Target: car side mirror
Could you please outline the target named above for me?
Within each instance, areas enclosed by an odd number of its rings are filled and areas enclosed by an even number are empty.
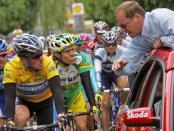
[[[139,108],[133,109],[128,111],[124,114],[123,121],[126,125],[127,126],[154,126],[158,128],[160,128],[160,118],[158,117],[154,117],[152,108],[150,107],[141,107],[143,108]]]

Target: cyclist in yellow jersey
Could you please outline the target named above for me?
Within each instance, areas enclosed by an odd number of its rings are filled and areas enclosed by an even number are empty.
[[[6,95],[6,101],[5,108],[6,110],[7,124],[11,126],[23,127],[26,123],[26,122],[32,114],[34,112],[36,112],[37,120],[37,124],[49,124],[53,122],[53,98],[55,103],[58,114],[64,112],[64,100],[60,88],[60,80],[59,75],[55,67],[55,65],[51,58],[47,57],[48,56],[43,56],[43,51],[40,42],[36,36],[27,34],[23,34],[15,37],[12,43],[13,43],[14,50],[17,56],[7,63],[4,70],[4,78],[3,82]],[[15,101],[17,95],[18,97],[18,103],[15,110]]]
[[[66,100],[68,105],[68,109],[72,111],[73,112],[87,112],[87,110],[84,96],[82,90],[83,86],[84,87],[86,94],[91,105],[91,107],[95,105],[94,96],[90,81],[90,71],[93,67],[84,56],[74,52],[74,43],[71,35],[65,34],[63,35],[53,35],[48,37],[47,41],[51,50],[53,51],[53,60],[55,61],[57,70],[60,72],[61,86]],[[86,131],[87,129],[87,116],[85,115],[86,116],[78,116],[74,117],[75,122],[76,124],[77,130],[82,131]]]

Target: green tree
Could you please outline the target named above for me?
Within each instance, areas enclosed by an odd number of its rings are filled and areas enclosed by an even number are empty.
[[[173,10],[174,8],[173,0],[136,0],[139,4],[140,2],[140,5],[144,7],[146,11],[151,11],[152,9],[159,8],[168,8]]]
[[[7,34],[12,31],[17,27],[19,27],[24,30],[27,31],[31,31],[34,26],[37,20],[36,14],[37,10],[37,1],[33,0],[1,0],[0,3],[0,33]]]
[[[120,4],[122,0],[76,0],[76,2],[80,2],[84,3],[84,6],[86,14],[86,18],[93,19],[94,21],[95,22],[100,20],[105,21],[112,27],[113,26],[116,24],[115,17],[115,11],[116,7]]]
[[[64,29],[65,25],[66,16],[65,11],[65,0],[40,0],[38,6],[39,4],[38,8],[39,10],[38,14],[40,21],[41,26],[43,29],[43,33],[45,36],[49,34],[49,32],[51,29],[62,30]]]

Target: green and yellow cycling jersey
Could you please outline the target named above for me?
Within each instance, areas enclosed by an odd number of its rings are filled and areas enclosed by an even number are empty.
[[[88,61],[86,56],[84,54],[80,53],[75,53],[76,57],[76,60],[74,64],[68,65],[68,66],[63,64],[59,61],[55,60],[56,67],[60,75],[61,85],[62,89],[64,93],[64,96],[68,104],[68,106],[71,106],[74,102],[75,104],[76,99],[78,98],[79,94],[84,95],[82,94],[81,94],[83,86],[82,85],[81,81],[80,74],[91,70],[93,67],[93,65]]]

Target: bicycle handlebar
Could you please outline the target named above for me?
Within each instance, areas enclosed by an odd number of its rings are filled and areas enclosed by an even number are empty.
[[[115,93],[126,92],[130,91],[130,88],[113,88],[115,89],[107,90],[106,91],[104,90],[103,92],[109,92],[107,93],[111,92]]]
[[[51,123],[53,124],[43,125],[34,125],[30,127],[19,128],[17,127],[6,127],[8,126],[4,125],[4,131],[10,131],[8,130],[13,131],[43,131],[47,129],[52,128],[59,127],[58,124],[59,123]]]
[[[130,88],[114,88],[114,89],[110,91],[112,92],[118,93],[121,92],[126,92],[130,91]]]
[[[89,115],[91,113],[89,112],[68,112],[67,115],[66,113],[64,117],[63,115],[64,118],[71,117],[79,116],[84,115]]]

